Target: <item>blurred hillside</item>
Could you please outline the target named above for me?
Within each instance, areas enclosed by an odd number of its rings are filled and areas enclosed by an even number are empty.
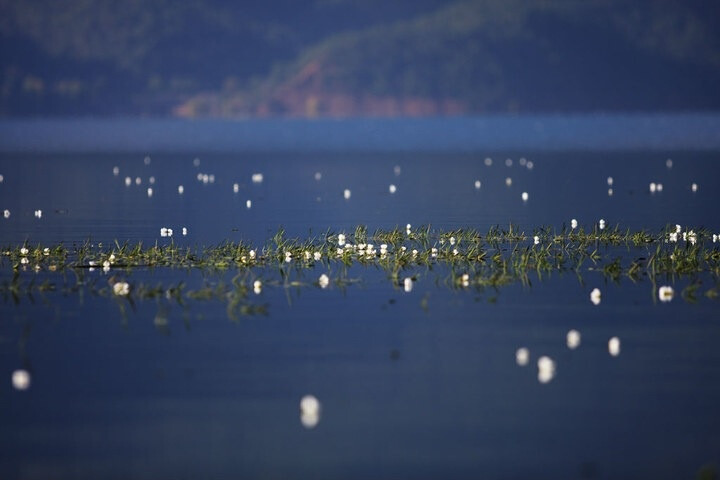
[[[392,0],[269,0],[261,3],[219,0],[0,0],[0,114],[7,116],[48,115],[148,115],[219,116],[260,115],[425,115],[491,112],[671,111],[720,109],[720,3],[716,1],[532,0]]]

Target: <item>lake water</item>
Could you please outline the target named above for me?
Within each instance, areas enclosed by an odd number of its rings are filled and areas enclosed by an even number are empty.
[[[529,274],[528,282],[458,288],[454,269],[440,262],[431,266],[410,263],[395,278],[375,264],[346,266],[336,261],[248,269],[138,268],[35,270],[2,257],[0,278],[0,478],[691,478],[716,473],[720,464],[720,303],[708,293],[719,284],[717,270],[683,275],[613,279],[588,262],[581,269]],[[353,231],[429,226],[434,230],[513,228],[532,237],[545,227],[560,233],[573,219],[590,231],[603,219],[611,227],[659,233],[669,225],[720,234],[716,205],[720,199],[720,116],[514,117],[406,120],[186,122],[149,120],[0,122],[0,212],[0,247],[90,243],[112,249],[114,241],[202,248],[242,239],[259,249],[282,228],[288,238],[306,239]],[[653,255],[648,247],[597,245],[604,258],[628,262]],[[551,357],[557,366],[549,381],[539,381],[537,362],[542,355]],[[128,299],[107,292],[115,277],[137,287]],[[319,415],[301,415],[300,400],[314,395],[321,404]],[[232,282],[249,287],[259,278],[263,290],[238,297]],[[671,302],[658,301],[658,286],[671,285],[676,292]],[[581,333],[580,347],[569,349],[565,336],[574,328]],[[529,365],[519,366],[515,355],[521,346],[529,350]],[[139,295],[139,286],[158,287],[159,295]],[[328,289],[316,285],[321,273],[330,276]],[[184,290],[178,299],[167,292],[182,282]],[[609,339],[618,337],[620,350],[609,353]],[[595,287],[603,292],[597,306],[589,295]],[[411,292],[404,291],[404,277],[413,277]],[[162,227],[173,229],[173,237],[161,236]],[[719,248],[708,239],[709,253]]]

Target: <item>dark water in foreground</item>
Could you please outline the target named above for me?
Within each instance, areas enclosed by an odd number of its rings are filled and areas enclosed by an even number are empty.
[[[718,301],[699,294],[693,303],[679,293],[687,286],[701,281],[701,292],[719,283],[713,274],[660,279],[678,292],[670,303],[657,301],[657,286],[648,279],[611,281],[593,269],[531,277],[531,285],[512,284],[501,288],[451,288],[447,268],[410,267],[400,275],[418,277],[410,293],[375,267],[352,266],[348,271],[333,261],[304,270],[257,270],[242,281],[264,280],[263,290],[244,299],[258,310],[230,311],[226,299],[119,299],[102,291],[111,276],[120,275],[132,284],[171,286],[182,282],[194,289],[230,282],[237,272],[154,269],[60,273],[19,269],[21,283],[52,281],[56,291],[13,294],[4,288],[0,309],[0,478],[691,478],[720,466],[720,333]],[[427,225],[443,229],[515,225],[530,234],[536,226],[562,227],[574,218],[589,228],[602,218],[611,226],[657,231],[670,223],[719,233],[720,166],[716,151],[504,151],[412,153],[327,152],[323,153],[24,153],[0,155],[0,210],[9,209],[9,218],[0,218],[0,246],[27,243],[139,241],[199,246],[244,239],[259,247],[282,226],[292,238],[352,230],[360,223],[369,229]],[[303,426],[298,403],[307,393],[318,397],[322,410],[313,429]],[[536,362],[544,354],[557,362],[556,375],[547,383],[539,383]],[[27,390],[13,388],[12,373],[21,369],[31,374]],[[579,348],[567,348],[566,333],[574,328],[583,334]],[[647,255],[646,250],[622,247],[614,253],[625,259]],[[530,364],[520,367],[514,358],[519,347],[529,348]],[[0,284],[12,284],[12,267],[3,261]],[[313,284],[323,272],[334,279],[326,290]],[[594,306],[588,295],[594,287],[602,289],[602,302]],[[611,336],[622,341],[618,356],[607,351]],[[174,229],[173,239],[159,236],[162,226]],[[286,273],[306,286],[283,283]],[[649,183],[663,184],[662,191],[649,192]],[[354,281],[343,288],[335,280],[340,277]],[[254,173],[264,174],[261,183],[251,181]]]

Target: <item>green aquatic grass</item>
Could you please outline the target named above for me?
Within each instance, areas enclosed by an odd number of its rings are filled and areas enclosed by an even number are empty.
[[[118,243],[107,244],[86,242],[69,245],[22,244],[3,248],[0,258],[0,269],[13,274],[0,284],[0,291],[11,298],[29,292],[71,291],[79,286],[92,286],[99,295],[112,295],[112,283],[138,269],[182,269],[206,272],[237,272],[231,283],[211,285],[191,291],[181,284],[171,287],[134,285],[132,294],[134,298],[150,299],[159,296],[182,297],[192,300],[227,300],[230,315],[263,312],[244,302],[255,280],[262,278],[264,287],[300,288],[319,285],[317,280],[293,279],[293,272],[315,271],[312,275],[331,274],[334,288],[343,288],[359,281],[346,276],[349,268],[377,268],[385,271],[390,282],[401,290],[404,277],[418,278],[438,268],[443,276],[439,283],[450,288],[496,289],[514,283],[530,285],[531,277],[541,280],[555,273],[572,272],[580,279],[591,272],[600,274],[609,281],[617,282],[624,277],[634,282],[647,278],[654,284],[686,276],[695,287],[682,295],[691,300],[701,293],[699,275],[709,276],[713,285],[702,290],[708,298],[717,298],[720,273],[720,250],[709,231],[700,228],[684,240],[670,241],[676,226],[670,225],[657,232],[624,230],[619,227],[568,230],[539,227],[528,234],[512,225],[507,228],[493,227],[484,233],[474,229],[434,230],[429,226],[407,229],[377,230],[370,234],[362,224],[350,232],[328,232],[313,238],[288,238],[282,229],[264,244],[257,247],[241,241],[227,241],[208,247],[182,246],[171,239],[168,244]],[[109,273],[106,285],[94,285],[98,280],[88,275],[90,271],[104,269]],[[51,272],[71,278],[60,283],[52,281],[52,276],[27,277],[35,272]],[[342,233],[346,243],[339,242]]]
[[[655,233],[615,229],[568,230],[555,231],[548,228],[536,228],[530,236],[512,226],[507,229],[494,227],[483,233],[473,229],[446,231],[434,231],[428,226],[410,230],[377,230],[370,236],[366,227],[361,225],[351,233],[345,233],[346,243],[340,246],[339,234],[329,231],[319,237],[304,239],[289,239],[281,229],[265,245],[255,246],[242,242],[226,241],[214,246],[198,248],[178,245],[172,238],[169,243],[146,246],[141,242],[106,245],[87,242],[70,245],[23,244],[2,248],[1,266],[18,272],[30,269],[56,271],[110,267],[114,269],[150,268],[249,269],[290,266],[300,268],[333,263],[375,265],[393,271],[416,265],[444,264],[451,267],[489,266],[506,271],[548,271],[572,268],[578,270],[589,264],[594,267],[601,262],[603,271],[610,276],[649,274],[672,274],[685,275],[709,271],[718,274],[720,265],[720,250],[711,242],[712,234],[704,229],[695,232],[695,242],[684,241],[670,242],[668,238],[674,227]],[[624,247],[623,255],[619,255],[617,247]],[[380,249],[383,244],[387,245],[387,250]]]

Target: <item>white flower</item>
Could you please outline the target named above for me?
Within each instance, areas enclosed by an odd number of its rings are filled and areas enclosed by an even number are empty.
[[[520,347],[516,352],[516,361],[517,365],[521,366],[525,366],[528,364],[529,360],[529,350],[524,347]]]
[[[655,193],[657,189],[657,187],[656,183],[652,182],[649,185],[649,190],[651,193]]]
[[[594,288],[591,292],[590,296],[591,302],[595,305],[599,305],[601,301],[601,292],[599,288]]]
[[[46,256],[48,256],[50,253],[50,249],[47,247],[46,246],[43,250],[43,254]]]
[[[506,186],[510,187],[512,184],[512,179],[509,177],[508,176],[505,180],[505,182]]]
[[[343,193],[344,199],[346,199],[347,200],[351,198],[351,190],[349,189],[345,189]]]
[[[540,243],[540,239],[537,235],[533,237],[534,241],[534,244],[537,245]]]
[[[137,186],[141,185],[142,181],[141,177],[136,177],[135,182]]]
[[[317,398],[311,395],[306,395],[301,399],[300,406],[301,422],[304,427],[308,429],[312,429],[319,423],[321,410],[321,405]]]
[[[315,253],[314,251],[313,257],[314,261],[320,261],[322,257],[322,256],[321,252],[317,251]]]
[[[323,289],[325,289],[329,284],[329,277],[325,274],[323,274],[319,276],[318,282],[319,286]]]
[[[166,227],[162,227],[160,230],[160,233],[161,237],[165,237],[168,236],[168,229]]]
[[[390,184],[389,187],[389,192],[390,194],[394,194],[395,193],[397,189],[395,185],[394,184]]]
[[[453,236],[451,236],[449,240],[450,245],[455,245],[456,241],[455,237]]]
[[[312,256],[311,252],[307,251],[304,251],[304,258],[307,262],[308,261],[312,258]]]
[[[606,223],[604,219],[600,219],[598,223],[600,230],[603,230],[605,227]]]
[[[551,381],[555,375],[556,365],[554,361],[549,357],[543,356],[538,359],[537,365],[538,367],[538,379],[540,383],[547,383]]]
[[[15,389],[21,391],[27,390],[30,386],[31,382],[31,377],[29,372],[23,369],[17,369],[12,374],[12,384]]]
[[[409,222],[406,226],[406,234],[409,235],[411,234],[411,225]]]
[[[250,259],[255,259],[256,257],[256,252],[255,250],[251,250],[250,249],[249,254]]]
[[[657,190],[658,192],[662,192],[663,190],[663,185],[662,183],[658,183],[657,186]]]
[[[292,260],[292,254],[290,251],[286,251],[285,254],[285,262],[290,263]]]
[[[673,299],[674,295],[674,289],[670,286],[661,286],[658,291],[658,295],[659,299],[663,302],[669,302]]]
[[[484,164],[487,166],[491,166],[492,164],[492,158],[488,157],[487,156],[484,160]]]
[[[29,251],[26,247],[22,247],[20,250],[20,254],[22,255],[26,255],[30,252]]]
[[[258,184],[263,182],[264,178],[263,174],[261,173],[253,173],[251,179],[252,177],[252,182]]]
[[[578,225],[578,224],[577,220],[573,218],[571,221],[571,229],[576,229]]]
[[[42,210],[35,210],[34,212],[34,216],[37,218],[42,218]]]
[[[246,208],[249,209],[252,207],[252,202],[249,198],[247,201],[246,199]]]
[[[607,182],[608,186],[612,186],[614,182],[614,181],[613,177],[609,176],[607,179]]]
[[[617,337],[613,337],[609,340],[608,345],[608,350],[611,356],[618,356],[620,353],[620,339]]]
[[[459,253],[458,248],[457,250],[456,248],[452,250],[453,255],[457,256]]]
[[[568,348],[572,349],[576,349],[580,345],[581,341],[581,334],[577,330],[573,329],[567,332],[566,341]]]
[[[116,256],[113,254],[112,253],[109,257],[109,261],[112,263],[114,263],[116,259]]]
[[[338,234],[338,245],[342,247],[346,242],[346,237],[345,235],[341,233],[342,234]]]
[[[317,172],[314,174],[314,178],[316,181],[320,181],[322,178],[322,174],[321,172]]]
[[[680,233],[682,232],[682,228],[681,225],[677,224],[676,223],[675,228],[676,233]]]
[[[26,257],[22,257],[24,258],[21,258],[21,264],[26,265],[30,262],[29,261]]]
[[[696,183],[692,183],[691,188],[692,192],[697,192],[698,188],[698,185]]]
[[[186,227],[183,227],[182,230],[182,234],[183,236],[187,236],[188,230]]]
[[[132,180],[131,177],[126,177],[124,181],[126,186],[128,187],[132,184]]]
[[[129,294],[130,288],[128,283],[126,282],[116,282],[113,286],[113,292],[115,295],[122,296],[126,296]]]
[[[183,185],[179,185],[177,188],[178,194],[182,195],[184,192],[184,187]]]
[[[436,258],[438,254],[438,249],[434,247],[432,247],[431,250],[431,256],[432,258]]]
[[[301,400],[300,404],[300,408],[301,412],[309,414],[315,414],[319,413],[320,407],[320,403],[317,398],[312,395],[305,395]]]
[[[521,197],[523,202],[526,202],[529,198],[529,194],[526,192],[522,192]]]
[[[11,212],[7,209],[6,208],[3,212],[3,215],[5,219],[9,218],[11,214]]]
[[[716,243],[718,239],[718,235],[717,234],[713,234],[713,243]]]
[[[401,252],[404,252],[402,253],[406,252],[407,248],[406,246],[401,246]]]
[[[262,290],[262,282],[259,280],[255,280],[253,284],[253,289],[255,294],[260,294]]]
[[[408,293],[412,291],[413,287],[413,282],[412,278],[408,277],[406,277],[403,282],[404,286],[404,291]]]
[[[381,244],[380,247],[380,253],[382,254],[386,254],[387,252],[387,248],[388,248],[387,244]]]
[[[479,180],[475,180],[474,185],[475,189],[480,189],[481,187],[481,181]]]
[[[413,258],[417,257],[418,253],[418,251],[419,250],[413,249],[411,253]]]
[[[669,241],[674,243],[678,241],[678,233],[676,232],[671,232],[669,235]]]
[[[109,269],[111,265],[110,261],[109,260],[105,260],[103,263],[103,268],[105,268]]]
[[[461,283],[463,287],[468,287],[469,285],[469,274],[466,273],[461,276]]]

